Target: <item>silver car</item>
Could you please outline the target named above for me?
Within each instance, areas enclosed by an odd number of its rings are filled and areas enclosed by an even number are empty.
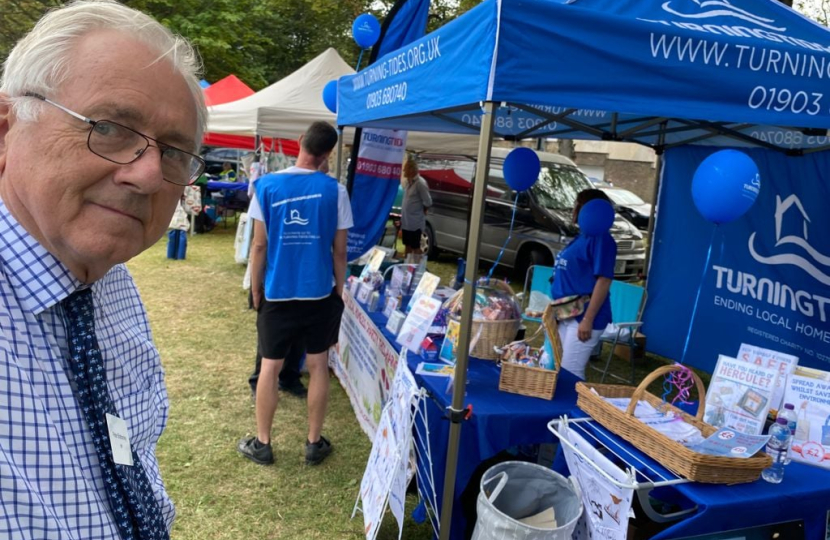
[[[555,255],[579,233],[572,221],[575,198],[580,191],[594,187],[583,172],[570,160],[561,155],[537,151],[542,167],[538,181],[530,190],[519,195],[513,233],[499,264],[515,269],[517,276],[523,277],[529,265],[552,265]],[[457,157],[425,155],[419,158],[421,174],[429,184],[433,203],[427,215],[423,241],[432,260],[441,250],[464,255],[470,218],[471,184],[475,169],[474,161]],[[504,182],[503,161],[511,149],[493,148],[492,153],[482,235],[481,260],[494,262],[508,237],[516,193]],[[642,234],[629,222],[618,215],[610,232],[617,242],[618,252],[615,270],[616,278],[626,280],[637,279],[643,272],[645,252]]]

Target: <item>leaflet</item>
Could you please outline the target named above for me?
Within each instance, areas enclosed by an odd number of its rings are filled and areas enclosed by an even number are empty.
[[[767,414],[777,385],[778,369],[761,366],[726,356],[720,355],[707,392],[705,421],[715,427],[727,427],[748,435],[758,435],[762,432]]]
[[[793,373],[798,363],[798,357],[768,349],[743,343],[740,347],[737,359],[749,362],[753,364],[778,370],[778,378],[772,398],[770,406],[770,413],[776,415],[779,409],[783,406],[782,399],[783,399],[787,376]]]

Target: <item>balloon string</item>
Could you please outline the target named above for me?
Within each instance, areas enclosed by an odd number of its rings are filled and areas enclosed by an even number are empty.
[[[357,63],[357,66],[355,71],[359,71],[360,69],[363,54],[365,50],[366,49],[361,49]]]
[[[508,236],[502,247],[500,252],[496,260],[490,270],[488,274],[487,278],[490,279],[495,269],[498,265],[503,255],[507,245],[512,237],[512,233],[514,225],[517,206],[519,196],[519,192],[517,192],[514,202],[512,215],[509,230]]]
[[[718,225],[716,225],[713,231],[708,250],[706,260],[697,293],[691,318],[681,358],[680,364],[685,364],[685,361],[695,320],[700,298],[701,292],[708,269],[711,257],[715,236],[718,230]]]

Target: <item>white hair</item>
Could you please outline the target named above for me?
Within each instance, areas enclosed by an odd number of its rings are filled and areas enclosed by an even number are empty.
[[[186,39],[173,33],[148,15],[112,0],[78,0],[49,12],[39,20],[33,29],[16,44],[4,63],[0,81],[0,91],[8,96],[16,116],[25,121],[35,120],[43,105],[40,101],[22,97],[27,92],[36,92],[47,96],[57,90],[68,76],[71,55],[77,42],[92,32],[99,30],[111,30],[127,34],[144,44],[159,55],[156,61],[167,59],[184,78],[194,98],[197,114],[197,145],[200,141],[206,125],[207,114],[199,81],[201,62],[197,53]]]

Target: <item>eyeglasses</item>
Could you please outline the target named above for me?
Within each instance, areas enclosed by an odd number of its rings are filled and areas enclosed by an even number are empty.
[[[189,185],[200,177],[205,168],[205,161],[200,157],[177,148],[160,142],[128,127],[109,120],[92,120],[36,93],[28,92],[25,96],[41,100],[90,125],[87,143],[89,150],[96,155],[114,163],[123,165],[135,162],[152,146],[158,148],[161,154],[161,168],[163,179],[177,185]]]

